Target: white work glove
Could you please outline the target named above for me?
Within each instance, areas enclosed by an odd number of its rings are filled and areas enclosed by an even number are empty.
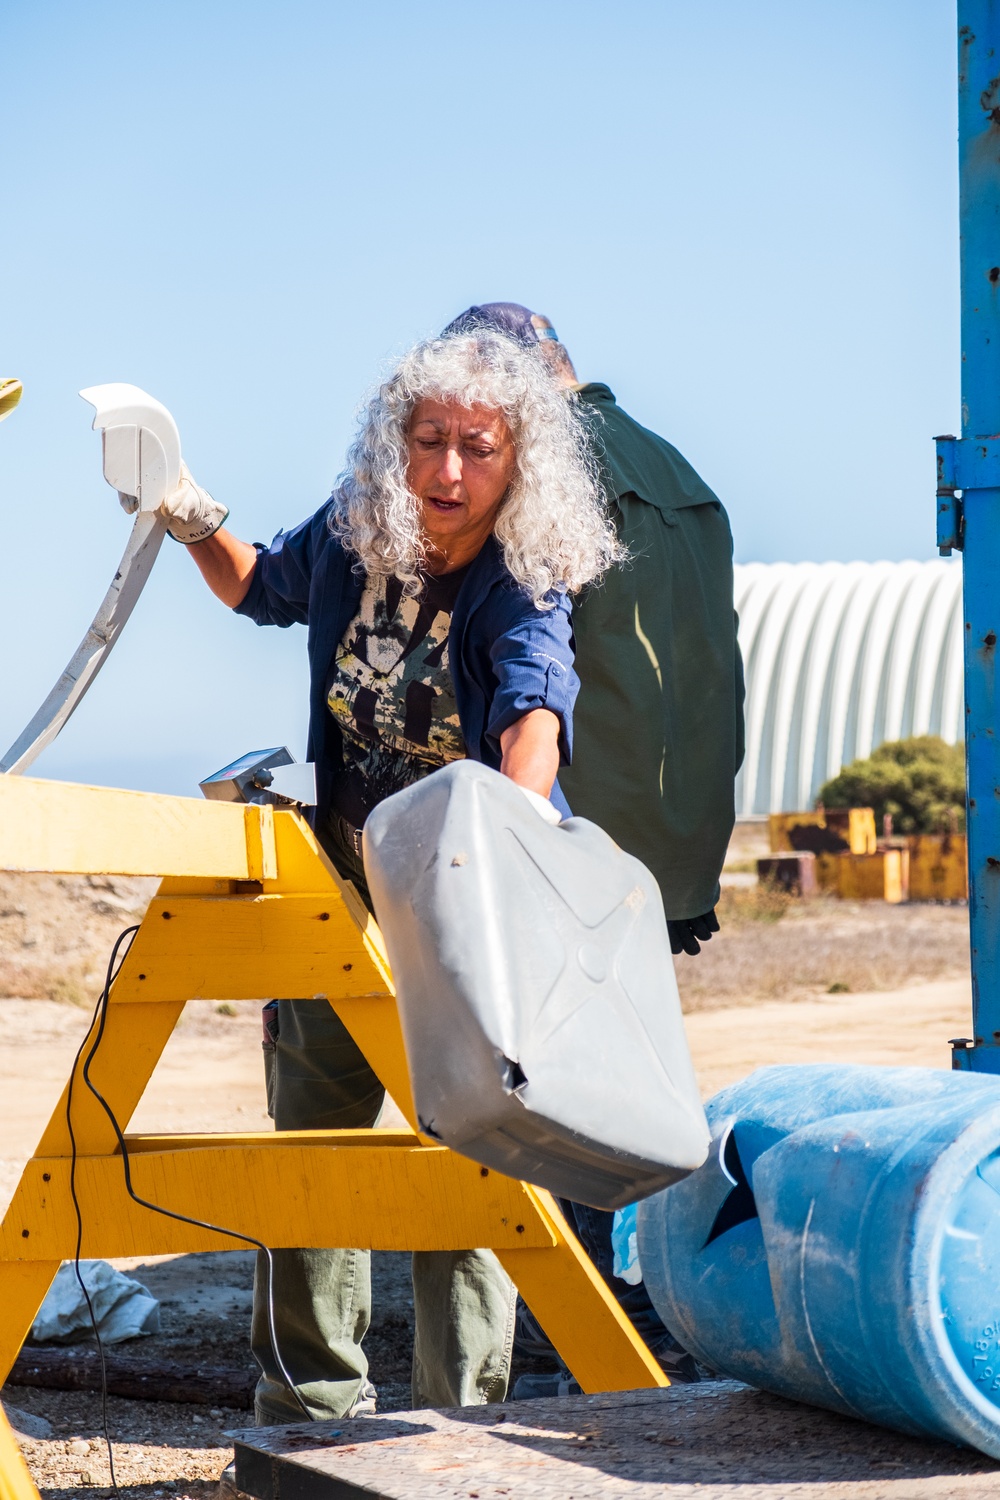
[[[545,821],[554,826],[560,824],[563,820],[560,813],[549,799],[531,789],[515,783],[526,797],[534,810]]]
[[[215,501],[209,493],[194,482],[186,465],[182,461],[180,482],[159,506],[159,513],[166,520],[169,533],[176,541],[188,545],[202,541],[212,535],[223,525],[229,514],[228,508]],[[133,514],[139,509],[138,498],[119,493],[119,500],[126,513]]]

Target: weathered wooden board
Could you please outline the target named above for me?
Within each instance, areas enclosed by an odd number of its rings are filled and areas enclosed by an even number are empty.
[[[100,1392],[104,1381],[109,1394],[135,1400],[169,1402],[244,1409],[252,1407],[259,1369],[248,1360],[246,1368],[200,1364],[196,1365],[158,1359],[145,1360],[106,1349],[102,1353],[92,1347],[50,1348],[32,1345],[22,1351],[7,1378],[7,1385],[45,1389]]]

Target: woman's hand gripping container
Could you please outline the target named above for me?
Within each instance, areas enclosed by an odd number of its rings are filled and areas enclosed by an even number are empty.
[[[594,824],[578,818],[551,826],[511,780],[476,762],[456,762],[384,801],[371,813],[364,830],[365,871],[392,965],[415,1102],[422,1130],[474,1160],[577,1201],[608,1209],[618,1208],[681,1179],[705,1160],[709,1134],[688,1052],[661,899],[653,877]]]
[[[725,1376],[901,1431],[966,1443],[1000,1459],[1000,1078],[915,1068],[801,1065],[762,1068],[709,1101],[712,1148],[702,1169],[638,1207],[638,1250],[645,1284],[660,1316],[694,1357]]]

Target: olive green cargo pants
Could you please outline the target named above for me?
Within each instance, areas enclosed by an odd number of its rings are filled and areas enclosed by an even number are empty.
[[[491,1250],[415,1252],[412,1259],[415,1327],[412,1385],[413,1407],[460,1406],[505,1400],[512,1349],[516,1290]],[[362,1344],[371,1316],[370,1253],[353,1249],[290,1249],[273,1251],[272,1305],[277,1345],[282,1362],[314,1419],[335,1419],[349,1413],[365,1389],[368,1367]],[[273,1049],[264,1041],[269,1110],[278,1130],[367,1128],[377,1124],[385,1092],[347,1030],[326,1001],[293,999],[278,1001],[278,1035]],[[267,1318],[267,1270],[264,1255],[257,1254],[251,1348],[262,1370],[254,1402],[258,1426],[303,1421],[303,1413],[284,1382],[272,1351]],[[368,901],[361,864],[328,845],[328,853]]]

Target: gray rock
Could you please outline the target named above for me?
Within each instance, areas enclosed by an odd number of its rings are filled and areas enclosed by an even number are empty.
[[[36,1439],[52,1438],[54,1430],[49,1422],[44,1418],[11,1405],[4,1403],[3,1409],[12,1428],[21,1435]]]

